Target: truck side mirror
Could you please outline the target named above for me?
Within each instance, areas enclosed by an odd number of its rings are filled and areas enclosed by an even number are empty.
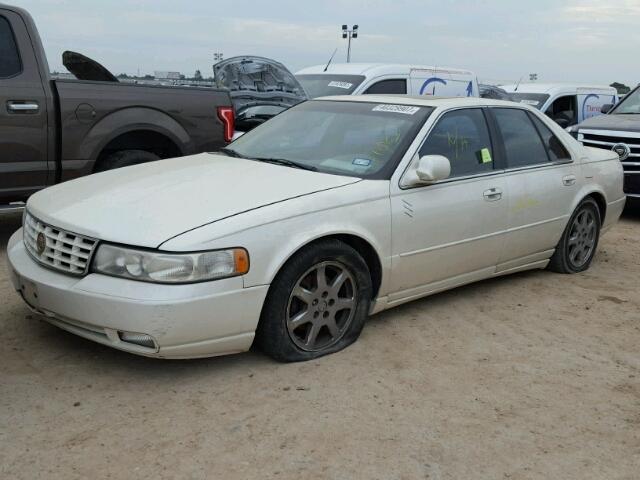
[[[602,114],[606,114],[610,112],[612,109],[614,105],[612,104],[604,104],[601,108],[601,110],[600,110]]]

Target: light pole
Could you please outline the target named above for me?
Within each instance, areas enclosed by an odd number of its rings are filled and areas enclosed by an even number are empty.
[[[352,29],[348,29],[348,25],[344,24],[342,26],[342,39],[348,39],[347,64],[350,60],[351,42],[352,38],[355,39],[358,37],[358,25],[353,25]]]

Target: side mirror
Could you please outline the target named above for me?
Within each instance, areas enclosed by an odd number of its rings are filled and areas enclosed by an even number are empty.
[[[610,112],[612,109],[614,105],[612,104],[606,104],[602,106],[600,111],[601,111],[602,114],[606,114]]]
[[[415,171],[416,176],[419,183],[433,183],[448,178],[451,172],[451,167],[449,159],[440,155],[427,155],[420,158]]]

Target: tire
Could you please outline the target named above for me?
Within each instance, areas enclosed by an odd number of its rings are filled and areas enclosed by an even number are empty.
[[[581,202],[572,215],[559,242],[547,268],[552,271],[559,273],[572,274],[587,270],[590,266],[598,246],[601,224],[600,212],[597,203],[589,196]]]
[[[367,264],[356,250],[339,240],[330,239],[319,241],[303,249],[285,264],[272,283],[264,305],[256,334],[256,344],[264,352],[278,361],[291,362],[311,360],[343,349],[354,342],[359,337],[368,316],[372,293],[372,280]],[[326,285],[322,286],[321,277]]]
[[[160,160],[159,156],[151,152],[140,150],[125,150],[112,153],[97,164],[95,171],[100,172],[153,161]]]

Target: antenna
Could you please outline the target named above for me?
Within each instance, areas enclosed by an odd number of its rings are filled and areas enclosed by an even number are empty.
[[[520,77],[520,78],[517,83],[515,88],[514,91],[518,91],[519,86],[522,81],[523,77]]]
[[[338,49],[336,48],[330,58],[328,62],[323,71],[326,72],[332,61]]]

